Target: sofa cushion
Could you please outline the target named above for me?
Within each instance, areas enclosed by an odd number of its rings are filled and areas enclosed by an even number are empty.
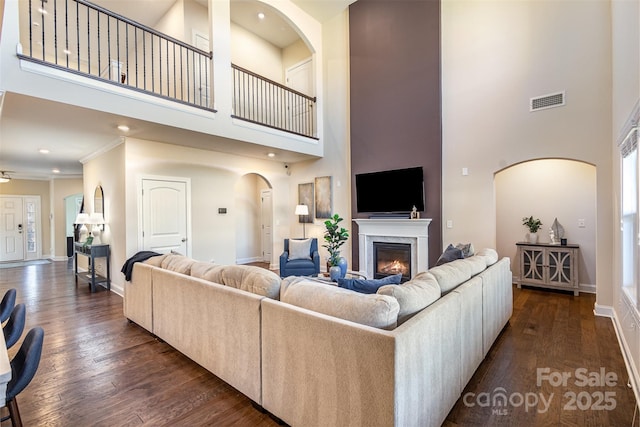
[[[392,329],[396,327],[399,309],[398,301],[391,296],[375,294],[363,294],[339,287],[321,283],[300,277],[289,277],[283,281],[281,292],[281,301],[303,308],[361,324],[384,329]]]
[[[205,277],[209,277],[222,267],[222,265],[208,262],[195,261],[192,265],[190,273],[190,276],[214,282],[219,283],[219,278],[216,280],[210,280]]]
[[[441,289],[442,295],[444,295],[467,280],[471,277],[471,268],[461,259],[434,267],[429,270],[435,277]]]
[[[280,294],[280,284],[281,280],[279,276],[271,271],[260,267],[248,265],[221,265],[197,262],[192,266],[191,276],[205,280],[267,297],[274,299],[278,299]]]
[[[281,278],[273,272],[264,268],[248,265],[226,265],[220,270],[222,281],[220,283],[226,286],[232,287],[274,299],[279,299]]]
[[[311,245],[312,241],[311,239],[289,239],[289,260],[304,259],[311,259],[310,252]]]
[[[435,266],[439,266],[455,260],[463,258],[463,253],[461,249],[457,248],[450,244],[441,255],[437,261]]]
[[[487,266],[486,261],[483,257],[473,256],[469,258],[465,258],[461,260],[456,260],[454,265],[458,265],[469,273],[471,277],[485,270]]]
[[[399,302],[398,325],[403,323],[414,315],[440,298],[441,294],[441,289],[435,277],[430,272],[421,272],[412,279],[400,285],[391,285],[383,286],[376,292],[381,295],[386,295],[394,297]]]
[[[498,261],[499,257],[497,252],[494,249],[490,248],[485,248],[477,252],[476,256],[482,257],[485,261],[487,267],[494,264]]]
[[[144,261],[144,263],[155,267],[161,267],[161,265],[164,260],[164,259],[169,255],[165,254],[163,255],[155,256],[148,259]]]
[[[396,285],[401,284],[402,274],[397,274],[395,275],[390,275],[380,279],[353,279],[339,278],[337,282],[339,287],[366,294],[371,294],[376,293],[381,286],[390,285]]]
[[[161,268],[165,269],[179,273],[189,275],[190,273],[192,264],[195,262],[193,259],[180,255],[174,254],[168,254],[161,263]]]

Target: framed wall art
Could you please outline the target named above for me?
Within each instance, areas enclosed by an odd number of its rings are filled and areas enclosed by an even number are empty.
[[[331,217],[332,213],[332,176],[326,176],[324,177],[319,177],[315,178],[315,217],[319,219],[326,219]]]
[[[306,183],[298,185],[298,204],[303,204],[308,206],[309,211],[309,215],[303,215],[299,216],[299,223],[312,223],[314,216],[314,183]]]

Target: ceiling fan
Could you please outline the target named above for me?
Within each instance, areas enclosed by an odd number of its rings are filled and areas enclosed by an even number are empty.
[[[6,183],[10,181],[11,180],[11,176],[8,174],[13,171],[0,171],[0,183]]]

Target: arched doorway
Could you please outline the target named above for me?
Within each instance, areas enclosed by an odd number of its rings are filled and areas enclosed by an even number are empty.
[[[241,176],[235,187],[235,209],[237,213],[236,222],[236,264],[244,264],[262,262],[272,264],[272,253],[273,241],[271,232],[273,213],[271,198],[271,185],[263,176],[253,173]]]
[[[594,165],[579,161],[564,159],[538,159],[512,165],[496,173],[494,179],[496,202],[496,248],[499,253],[511,257],[514,280],[520,275],[515,242],[524,241],[527,230],[522,224],[522,218],[532,216],[540,219],[543,225],[538,233],[541,244],[549,242],[549,230],[555,218],[565,228],[565,235],[569,243],[580,245],[579,269],[580,291],[595,292],[596,271],[596,169]]]

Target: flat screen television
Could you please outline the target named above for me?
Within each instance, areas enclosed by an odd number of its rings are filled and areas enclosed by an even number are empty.
[[[356,174],[355,179],[356,183],[356,205],[358,213],[391,213],[398,214],[411,212],[414,205],[418,211],[424,211],[425,207],[423,167],[417,167],[409,168],[368,173]]]

